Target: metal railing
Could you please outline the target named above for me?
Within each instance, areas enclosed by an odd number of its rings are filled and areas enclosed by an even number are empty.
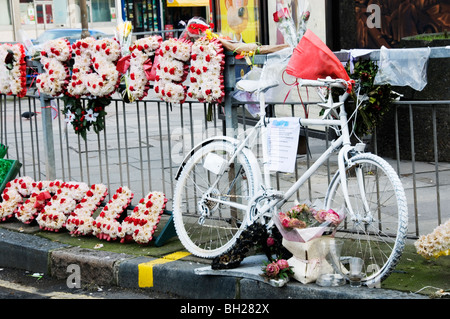
[[[409,237],[416,238],[422,234],[429,233],[436,227],[450,218],[450,213],[442,208],[450,204],[450,145],[448,141],[450,129],[448,125],[450,117],[450,100],[443,101],[400,101],[394,102],[391,112],[386,116],[383,124],[375,133],[362,141],[368,144],[365,150],[378,154],[389,162],[399,175],[404,186],[407,197],[409,214]],[[275,185],[282,190],[284,182],[291,183],[297,179],[329,146],[329,140],[335,137],[334,131],[328,129],[318,130],[302,128],[301,133],[304,138],[304,155],[297,155],[296,169],[293,175],[276,173]],[[298,200],[313,200],[325,196],[324,182],[327,186],[337,169],[337,162],[329,161],[327,166],[319,170],[318,174],[313,175],[303,187],[297,193]],[[271,116],[303,116],[303,108],[300,103],[283,103],[271,102]],[[237,112],[237,120],[244,129],[254,124],[254,119],[243,112]],[[246,102],[240,102],[234,105],[243,110]],[[279,106],[283,106],[283,112],[276,112]]]
[[[65,122],[62,102],[59,98],[47,100],[31,95],[21,98],[14,96],[0,95],[0,142],[9,146],[7,157],[19,160],[23,165],[20,171],[20,176],[29,176],[36,180],[59,179],[65,181],[81,181],[90,184],[103,183],[113,192],[120,186],[130,186],[138,200],[151,191],[163,191],[169,200],[168,209],[170,209],[175,183],[174,176],[185,154],[195,145],[207,137],[226,134],[227,126],[224,119],[222,106],[187,101],[182,105],[173,105],[154,99],[149,99],[132,103],[125,103],[119,98],[113,98],[111,104],[105,108],[107,112],[105,129],[98,134],[89,131],[85,140],[75,134],[71,126]],[[380,154],[390,162],[400,175],[407,194],[410,214],[410,235],[415,236],[430,232],[441,223],[450,217],[448,210],[441,209],[449,202],[450,180],[450,163],[439,159],[440,146],[437,121],[442,113],[450,113],[450,101],[434,101],[430,102],[396,102],[393,120],[394,136],[390,141],[396,150],[387,156]],[[276,174],[276,186],[280,188],[299,176],[301,171],[310,165],[316,156],[326,149],[329,142],[324,134],[304,129],[307,155],[298,154],[295,174]],[[418,160],[416,155],[417,133],[414,128],[414,111],[424,104],[428,107],[424,109],[431,117],[432,160]],[[336,163],[330,162],[318,176],[314,175],[298,194],[298,199],[310,199],[324,194],[322,189],[334,172]],[[406,130],[410,131],[409,156],[403,149],[404,143],[399,133]],[[241,115],[239,127],[243,131],[253,122],[246,117]],[[407,123],[399,120],[398,112],[409,113]],[[21,116],[25,111],[37,114],[29,119]],[[374,143],[371,151],[380,152],[380,145]],[[290,104],[292,115],[299,105]]]
[[[0,95],[1,106],[0,119],[0,141],[9,147],[7,157],[17,159],[22,163],[20,176],[29,176],[36,180],[50,180],[54,179],[80,181],[90,184],[103,183],[112,191],[121,186],[128,185],[134,192],[136,197],[141,198],[151,191],[163,191],[169,199],[172,195],[174,186],[173,176],[182,158],[181,154],[185,153],[208,134],[221,134],[217,120],[209,121],[203,120],[209,106],[201,103],[185,102],[182,107],[155,100],[147,100],[128,104],[119,99],[114,99],[106,109],[105,129],[99,133],[88,132],[86,140],[75,134],[71,126],[64,121],[65,117],[62,113],[64,106],[60,99],[47,100],[42,108],[38,96],[21,97]],[[36,114],[28,120],[20,115],[26,112],[32,112]],[[46,145],[46,135],[50,135],[51,145]],[[49,126],[45,118],[51,118]]]

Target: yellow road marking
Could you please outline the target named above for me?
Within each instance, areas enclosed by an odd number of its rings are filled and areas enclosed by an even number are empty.
[[[138,264],[138,283],[140,288],[153,287],[153,266],[156,265],[163,264],[174,261],[178,260],[191,254],[187,252],[176,252],[165,256],[161,258],[157,259],[144,263]]]

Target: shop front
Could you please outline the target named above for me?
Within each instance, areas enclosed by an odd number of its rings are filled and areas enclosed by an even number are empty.
[[[25,0],[15,1],[1,0],[0,3],[0,35],[5,42],[18,41],[22,40],[19,35],[22,30],[27,37],[31,39],[37,38],[40,34],[46,30],[58,28],[81,28],[80,0]],[[120,0],[86,0],[89,28],[96,29],[109,34],[113,34],[117,22],[119,10],[121,6]]]
[[[131,21],[133,25],[133,31],[137,32],[156,31],[161,30],[162,23],[161,14],[162,10],[161,1],[157,0],[122,0],[122,6],[124,10],[123,15],[125,20]]]

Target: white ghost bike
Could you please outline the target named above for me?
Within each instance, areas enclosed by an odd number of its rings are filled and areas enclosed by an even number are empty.
[[[366,271],[362,282],[367,285],[380,282],[388,276],[396,266],[403,251],[406,237],[408,220],[407,202],[402,184],[396,172],[385,160],[374,154],[364,152],[364,144],[351,145],[348,119],[344,104],[349,95],[346,91],[346,83],[343,79],[323,79],[302,81],[300,85],[327,88],[320,106],[326,110],[322,119],[299,119],[301,126],[324,125],[335,129],[338,136],[329,147],[300,177],[287,191],[283,192],[274,189],[271,184],[271,173],[267,164],[267,149],[266,126],[273,119],[266,117],[264,93],[260,92],[260,119],[254,127],[237,139],[224,136],[218,136],[205,140],[192,149],[186,156],[177,173],[173,205],[174,224],[181,243],[194,255],[206,258],[213,258],[226,252],[232,248],[240,234],[248,225],[257,222],[273,225],[272,216],[277,212],[283,211],[283,205],[293,202],[294,194],[331,156],[337,156],[338,168],[328,187],[324,200],[324,209],[344,207],[345,219],[338,228],[335,236],[344,239],[342,255],[361,257],[366,265],[377,266]],[[261,138],[264,159],[260,165],[252,149],[256,138]],[[338,88],[345,89],[338,102],[333,102],[332,91]]]

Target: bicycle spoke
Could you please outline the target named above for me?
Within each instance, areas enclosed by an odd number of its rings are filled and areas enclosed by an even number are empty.
[[[362,154],[351,160],[357,168],[361,170],[362,178],[353,177],[353,170],[349,168],[347,172],[347,188],[352,208],[356,214],[356,218],[352,220],[350,214],[347,214],[346,221],[342,222],[335,236],[344,239],[344,246],[342,256],[355,256],[363,259],[366,269],[374,265],[374,269],[380,269],[374,273],[368,272],[364,280],[372,283],[378,280],[383,280],[394,268],[401,254],[405,235],[407,235],[399,230],[407,226],[407,209],[404,198],[404,193],[397,190],[401,188],[400,181],[391,167],[378,156],[370,154]],[[330,186],[331,193],[327,195],[327,208],[339,207],[346,205],[339,180],[336,176]],[[368,212],[365,206],[368,205]]]

